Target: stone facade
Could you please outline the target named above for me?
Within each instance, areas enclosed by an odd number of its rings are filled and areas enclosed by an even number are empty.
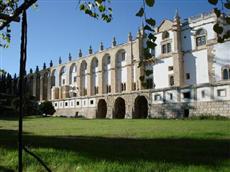
[[[145,41],[142,29],[138,30],[137,34],[135,38],[129,33],[127,42],[122,44],[117,44],[114,37],[110,48],[104,49],[103,43],[100,44],[99,51],[94,53],[90,45],[89,54],[83,57],[80,49],[78,58],[72,58],[69,54],[69,62],[63,63],[59,58],[59,64],[55,67],[51,61],[50,67],[46,68],[45,63],[42,70],[36,69],[36,73],[31,73],[27,76],[27,80],[30,86],[30,93],[37,98],[40,102],[47,100],[52,101],[56,111],[56,116],[74,116],[90,118],[157,118],[161,117],[170,118],[185,117],[193,115],[219,115],[230,116],[230,54],[228,49],[230,48],[230,41],[228,40],[222,44],[217,43],[217,37],[212,28],[216,20],[215,14],[212,12],[189,18],[182,21],[177,13],[173,20],[164,20],[159,27],[156,28],[157,46],[152,56],[157,60],[153,65],[138,67]],[[144,89],[139,79],[146,67],[154,72],[148,79],[150,84],[149,89]],[[229,29],[229,25],[223,26]]]

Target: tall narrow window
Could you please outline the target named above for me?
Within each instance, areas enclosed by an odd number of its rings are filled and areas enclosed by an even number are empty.
[[[227,69],[223,69],[223,80],[228,80],[229,78],[229,70]]]
[[[171,75],[169,77],[169,84],[170,86],[174,86],[174,77],[175,76]]]

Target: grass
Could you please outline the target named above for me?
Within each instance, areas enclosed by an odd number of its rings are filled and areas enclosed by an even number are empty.
[[[169,171],[171,172],[186,171],[190,172],[201,171],[230,171],[230,120],[94,120],[55,118],[26,118],[24,121],[24,137],[25,143],[31,150],[42,158],[54,172],[73,172],[77,171],[82,172],[134,172]],[[17,121],[9,119],[0,120],[0,171],[17,171]],[[24,171],[33,172],[45,171],[30,155],[24,153]]]

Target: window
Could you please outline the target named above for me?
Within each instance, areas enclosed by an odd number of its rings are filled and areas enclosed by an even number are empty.
[[[65,106],[68,106],[68,102],[65,102]]]
[[[77,100],[76,105],[79,106],[80,104],[79,100],[78,102]]]
[[[165,31],[162,33],[162,38],[163,40],[169,38],[169,32]]]
[[[93,105],[94,103],[93,99],[92,101],[91,99],[90,104]]]
[[[222,79],[225,80],[229,80],[230,78],[230,67],[224,67],[222,70]]]
[[[171,51],[171,43],[166,43],[168,44],[163,44],[162,47],[162,54],[170,53]]]
[[[63,86],[65,83],[65,79],[63,79]]]
[[[171,43],[167,43],[167,53],[171,52]]]
[[[169,66],[168,69],[168,71],[173,71],[173,66]]]
[[[171,93],[169,93],[169,100],[173,100],[173,94]]]
[[[57,103],[55,103],[55,107],[57,107]]]
[[[77,79],[75,75],[74,77],[74,81],[75,83]]]
[[[189,80],[190,78],[190,73],[186,73],[186,79]]]
[[[205,90],[202,90],[201,93],[202,98],[205,98],[206,94]]]
[[[206,45],[206,30],[203,29],[199,29],[196,33],[196,46],[199,46]]]
[[[184,99],[191,99],[191,92],[189,90],[188,92],[184,92],[183,95]]]
[[[152,89],[153,87],[153,79],[152,78],[148,78],[147,77],[146,82],[147,86],[146,84],[147,89]]]
[[[154,100],[156,101],[160,101],[161,99],[161,95],[160,94],[156,94],[155,96],[154,94]]]
[[[136,83],[134,81],[132,84],[132,90],[136,90]]]
[[[220,97],[226,97],[226,89],[221,89],[217,90],[217,96]]]
[[[166,54],[166,45],[162,45],[162,54]]]
[[[121,83],[121,91],[126,91],[126,83]]]
[[[97,94],[98,94],[98,86],[95,86],[94,89],[94,93]]]
[[[169,84],[170,86],[174,86],[174,77],[175,76],[171,75],[169,77]]]

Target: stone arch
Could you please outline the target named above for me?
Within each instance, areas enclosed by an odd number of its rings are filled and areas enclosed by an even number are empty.
[[[126,66],[126,54],[127,54],[125,50],[123,49],[119,49],[121,50],[118,50],[115,56],[115,73],[116,85],[115,83],[116,87],[116,92],[121,92],[126,90],[127,78],[127,70],[125,66]]]
[[[100,99],[98,102],[96,116],[96,118],[106,118],[107,110],[107,104],[105,100],[104,99]]]
[[[119,97],[115,100],[114,107],[113,117],[116,119],[124,119],[125,117],[126,112],[125,101],[123,98]]]
[[[110,93],[111,91],[111,70],[110,72],[111,66],[111,56],[109,54],[105,54],[102,59],[102,79],[103,77],[102,81],[103,79],[102,87],[103,93]]]
[[[57,75],[56,69],[54,69],[53,71],[52,69],[51,76],[51,88],[57,85],[56,82],[57,78],[56,74]]]
[[[48,98],[48,79],[50,76],[49,72],[45,72],[42,77],[42,100],[47,100]]]
[[[77,81],[77,67],[76,63],[72,63],[69,70],[69,84],[72,85],[76,83]]]
[[[86,78],[87,74],[87,64],[85,60],[83,60],[80,65],[80,95],[83,96],[87,95],[87,76]]]
[[[59,73],[59,86],[63,86],[66,85],[66,66],[62,66]]]
[[[134,103],[134,111],[133,118],[140,119],[147,118],[148,114],[148,102],[145,96],[137,96]]]
[[[91,61],[90,68],[90,72],[91,82],[90,87],[91,85],[91,95],[95,95],[98,94],[99,87],[98,78],[98,60],[95,56]]]

